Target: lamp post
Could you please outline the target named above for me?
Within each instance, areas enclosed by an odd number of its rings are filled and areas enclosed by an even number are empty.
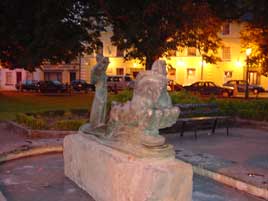
[[[249,85],[248,81],[248,77],[249,63],[249,57],[252,51],[252,49],[251,48],[247,48],[246,51],[246,83],[245,96],[246,100],[249,96],[248,83]]]
[[[80,52],[79,57],[79,82],[81,79],[81,58],[82,56]]]

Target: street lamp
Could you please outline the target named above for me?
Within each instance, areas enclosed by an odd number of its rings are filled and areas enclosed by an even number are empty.
[[[249,95],[248,84],[248,77],[249,63],[249,57],[252,51],[252,49],[251,48],[247,48],[246,51],[246,57],[247,55],[246,60],[246,83],[245,96],[246,100],[247,99]]]

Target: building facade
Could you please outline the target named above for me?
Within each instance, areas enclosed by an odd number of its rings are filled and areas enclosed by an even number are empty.
[[[36,69],[35,72],[30,72],[26,70],[22,69],[16,69],[12,70],[0,67],[0,90],[16,90],[16,84],[20,83],[25,80],[56,80],[60,81],[64,83],[70,83],[72,80],[79,79],[81,72],[81,70],[78,63],[73,63],[71,64],[54,65],[48,64],[44,64],[40,69]]]
[[[4,68],[3,69],[0,65],[0,90],[16,90],[16,85],[24,80],[40,80],[41,78],[41,72],[39,69],[34,72],[30,72],[23,69],[18,69],[12,70]]]
[[[216,64],[210,64],[203,62],[201,56],[195,48],[186,48],[181,51],[174,51],[172,56],[168,58],[163,58],[172,68],[168,70],[168,78],[182,85],[187,85],[199,80],[209,80],[221,85],[229,80],[236,79],[246,80],[246,54],[241,45],[240,32],[243,28],[243,25],[238,23],[227,23],[223,25],[221,34],[219,33],[222,39],[223,47],[218,50],[218,55],[222,60]],[[44,64],[41,69],[37,69],[33,74],[22,69],[11,70],[0,68],[0,89],[9,90],[15,89],[15,84],[27,79],[42,80],[58,80],[64,83],[69,83],[73,80],[78,79],[82,79],[90,82],[90,75],[92,67],[96,64],[96,54],[89,55],[86,55],[71,64],[64,64],[58,65]],[[102,50],[97,50],[110,59],[110,63],[107,70],[107,75],[125,75],[127,74],[135,78],[139,72],[144,70],[146,68],[137,60],[124,61],[124,52],[112,45],[110,38],[112,35],[112,31],[109,31],[101,34],[101,40],[103,44]],[[268,90],[268,78],[261,75],[258,69],[249,69],[248,74],[249,82],[252,84],[259,84]]]
[[[168,78],[173,80],[182,85],[187,85],[199,80],[209,80],[214,82],[219,85],[221,85],[229,80],[236,79],[246,80],[246,54],[241,45],[240,32],[243,28],[243,24],[235,23],[227,23],[223,25],[221,34],[219,33],[222,39],[223,47],[218,50],[218,54],[222,61],[215,64],[202,63],[202,59],[196,48],[186,48],[182,51],[174,52],[174,55],[169,58],[164,58],[173,68],[168,71]],[[112,32],[107,32],[102,34],[103,50],[102,48],[103,55],[110,58],[110,64],[107,70],[107,75],[117,75],[128,74],[135,78],[138,73],[146,68],[137,61],[132,60],[126,62],[123,58],[123,52],[119,50],[111,44],[110,37],[112,36]],[[267,77],[261,75],[259,69],[249,69],[248,74],[249,82],[252,84],[258,84],[263,86],[268,91],[268,81]],[[90,55],[86,55],[82,60],[82,78],[90,82],[90,70],[96,63],[94,54]]]

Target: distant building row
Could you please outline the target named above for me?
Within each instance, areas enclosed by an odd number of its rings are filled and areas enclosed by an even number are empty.
[[[181,52],[175,50],[167,61],[173,68],[168,71],[168,78],[174,80],[178,83],[184,85],[203,79],[204,80],[210,80],[219,85],[221,85],[229,80],[236,79],[246,79],[246,54],[242,51],[240,37],[240,32],[243,26],[237,23],[226,23],[222,28],[222,33],[220,33],[224,46],[224,47],[219,50],[219,56],[221,57],[222,61],[215,64],[209,64],[203,63],[203,74],[202,72],[201,57],[198,53],[195,48],[187,48]],[[64,83],[68,83],[75,79],[83,79],[90,82],[90,70],[95,64],[95,54],[84,56],[81,60],[81,65],[77,62],[67,65],[45,65],[40,69],[33,73],[20,69],[13,70],[3,69],[0,68],[0,89],[9,90],[15,89],[15,84],[25,79],[44,80],[59,80]],[[107,70],[107,75],[123,75],[128,74],[135,78],[138,73],[145,68],[137,61],[125,61],[123,57],[124,53],[111,44],[110,37],[113,32],[106,32],[102,34],[101,39],[103,43],[103,47],[102,51],[104,55],[110,58],[110,64]],[[257,69],[251,70],[248,71],[249,82],[253,84],[261,84],[267,91],[268,83],[268,78],[261,75]]]

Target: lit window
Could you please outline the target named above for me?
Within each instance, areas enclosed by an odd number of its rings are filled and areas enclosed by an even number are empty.
[[[226,82],[232,79],[232,73],[234,72],[230,71],[225,71],[224,74],[224,82]]]
[[[168,56],[176,56],[176,50],[169,50],[168,52]]]
[[[6,85],[12,85],[12,72],[6,72]]]
[[[222,35],[229,35],[230,33],[230,24],[228,23],[224,23],[222,27]]]
[[[224,74],[224,78],[232,78],[232,71],[225,71]]]
[[[196,69],[192,68],[188,68],[187,71],[187,79],[190,80],[194,79],[195,77]]]
[[[248,80],[249,84],[256,84],[254,85],[259,84],[259,75],[257,71],[249,71],[248,74]]]
[[[188,50],[188,56],[196,56],[196,48],[194,47],[189,47]]]
[[[229,47],[223,47],[222,52],[222,59],[225,61],[230,61],[231,59],[231,48]]]
[[[168,75],[171,76],[175,76],[176,74],[176,69],[172,68],[168,70]]]
[[[124,68],[116,68],[116,75],[124,75]]]

